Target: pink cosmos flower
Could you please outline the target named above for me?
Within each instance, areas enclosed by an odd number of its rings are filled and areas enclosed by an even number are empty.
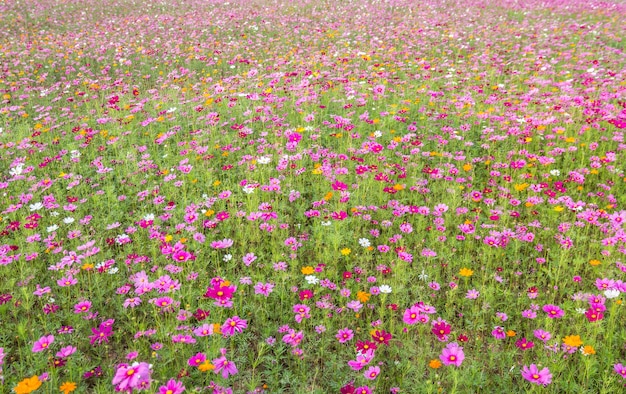
[[[32,352],[35,353],[47,350],[49,347],[54,341],[54,337],[53,335],[50,335],[46,336],[42,336],[41,338],[34,342],[32,349]]]
[[[213,333],[213,325],[205,324],[203,324],[203,325],[193,330],[194,335],[201,337],[206,336],[212,335]]]
[[[452,342],[447,345],[442,351],[440,358],[444,365],[451,365],[460,366],[465,358],[463,348],[459,346],[456,342]]]
[[[410,308],[406,309],[403,316],[403,322],[410,325],[416,324],[419,321],[420,313],[419,309],[415,305]]]
[[[144,390],[149,388],[151,381],[151,366],[144,362],[139,363],[133,363],[132,365],[124,364],[118,365],[112,384],[116,386],[116,390],[121,391]]]
[[[173,379],[170,379],[167,383],[159,388],[159,394],[180,394],[184,392],[185,388],[181,381],[179,382]]]
[[[69,357],[70,355],[74,354],[77,350],[77,348],[72,346],[67,346],[62,348],[56,353],[56,357],[63,358]]]
[[[374,349],[369,349],[368,351],[362,352],[357,353],[356,360],[352,360],[348,361],[348,365],[355,371],[359,371],[360,370],[371,362],[374,356]]]
[[[74,307],[74,313],[78,314],[83,313],[89,312],[90,309],[92,305],[93,304],[89,301],[84,301],[77,303]]]
[[[373,380],[380,374],[380,368],[377,366],[372,366],[366,370],[363,375],[366,379]]]
[[[523,366],[521,373],[524,378],[530,382],[540,385],[546,385],[550,384],[552,379],[552,375],[548,368],[543,368],[540,372],[535,364],[531,364],[530,366]]]
[[[217,249],[223,249],[228,248],[233,245],[233,240],[231,239],[222,239],[224,240],[216,241],[212,242],[210,245],[212,248]]]
[[[343,328],[343,329],[338,330],[338,334],[337,332],[336,337],[340,343],[344,343],[352,339],[354,335],[352,330],[347,328]]]
[[[356,394],[372,394],[372,390],[367,386],[363,386],[355,388],[353,393]]]
[[[213,371],[215,374],[219,374],[221,372],[222,378],[227,379],[229,375],[234,375],[238,373],[235,363],[226,359],[224,355],[222,357],[212,360],[212,362],[215,367]]]
[[[618,363],[614,365],[614,371],[618,374],[622,376],[622,378],[626,379],[626,366],[625,366],[620,363]]]

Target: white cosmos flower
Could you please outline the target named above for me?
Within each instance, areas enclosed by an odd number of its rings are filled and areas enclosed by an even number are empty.
[[[271,162],[271,158],[270,157],[262,156],[257,159],[257,162],[260,164],[267,164]]]
[[[608,290],[604,291],[604,294],[607,299],[612,299],[617,297],[620,295],[620,291],[615,289],[610,289],[612,290]]]
[[[553,176],[558,176],[560,175],[560,171],[558,169],[554,169],[550,171],[550,174]]]
[[[360,238],[359,241],[358,241],[361,246],[366,248],[367,247],[371,246],[371,245],[370,241],[366,238]]]
[[[576,308],[576,312],[580,314],[585,314],[587,310],[584,308]]]
[[[39,210],[43,208],[43,204],[40,202],[35,203],[30,205],[29,206],[30,211],[35,211]]]
[[[232,255],[231,254],[227,254],[223,257],[223,261],[226,262],[230,261],[232,259]]]
[[[332,224],[331,221],[322,221],[321,224],[323,226],[330,226]]]
[[[304,277],[306,278],[304,279],[308,282],[307,283],[314,285],[318,283],[319,283],[319,279],[316,276],[312,275],[308,275]]]
[[[23,171],[23,164],[18,164],[18,165],[10,169],[9,173],[12,177],[13,176],[21,175]]]
[[[119,270],[119,268],[117,267],[114,267],[110,268],[107,272],[107,273],[112,275],[116,274]]]
[[[63,219],[63,222],[66,224],[70,224],[74,222],[76,220],[72,217],[67,217]]]
[[[429,276],[426,274],[424,270],[423,269],[421,273],[418,277],[418,279],[423,280],[421,281],[425,281],[428,280]]]
[[[47,228],[47,232],[50,233],[55,231],[60,227],[57,225],[53,225],[48,227]]]
[[[254,192],[255,188],[247,187],[249,186],[244,186],[242,189],[244,193],[248,194],[252,194]]]
[[[379,288],[380,293],[386,294],[390,294],[392,291],[392,290],[391,286],[387,285],[381,285]]]

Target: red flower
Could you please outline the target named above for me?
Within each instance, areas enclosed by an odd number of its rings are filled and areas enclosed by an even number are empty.
[[[372,335],[372,339],[376,342],[380,344],[382,344],[389,345],[389,341],[392,339],[392,335],[389,333],[383,330],[376,330]]]

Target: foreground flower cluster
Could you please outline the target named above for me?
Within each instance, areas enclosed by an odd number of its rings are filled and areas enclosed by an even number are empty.
[[[440,1],[252,2],[248,0],[156,2],[43,1],[0,2],[0,134],[0,317],[5,334],[0,339],[0,384],[3,392],[303,393],[518,392],[535,388],[551,392],[619,393],[626,383],[626,333],[623,301],[626,290],[626,175],[624,167],[626,120],[626,46],[623,35],[624,3],[588,1],[472,1],[461,4]]]

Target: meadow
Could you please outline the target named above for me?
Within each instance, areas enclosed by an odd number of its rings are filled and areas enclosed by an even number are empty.
[[[110,0],[0,0],[0,244],[0,393],[355,393],[617,393],[626,391],[626,262],[626,141],[626,4],[617,1],[411,0]]]

